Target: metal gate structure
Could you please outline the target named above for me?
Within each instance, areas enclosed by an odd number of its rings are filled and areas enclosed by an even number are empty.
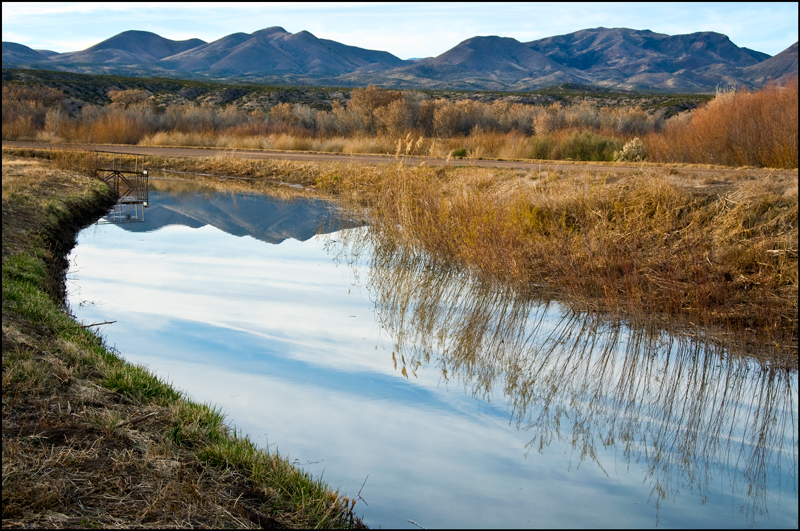
[[[118,194],[119,198],[117,202],[100,223],[120,223],[145,222],[144,208],[148,207],[149,191],[149,172],[144,166],[142,156],[109,152],[95,152],[95,173],[98,178],[107,184]]]

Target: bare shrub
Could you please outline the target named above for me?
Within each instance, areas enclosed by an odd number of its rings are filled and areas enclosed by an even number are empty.
[[[380,131],[390,136],[395,137],[405,136],[411,132],[415,123],[413,106],[405,98],[392,101],[390,104],[376,109],[374,114]]]
[[[689,113],[672,118],[666,125],[663,135],[648,135],[645,139],[654,160],[674,162],[710,163],[734,166],[754,166],[792,168],[798,167],[798,83],[796,78],[783,86],[769,85],[757,92],[723,92],[708,104]]]
[[[569,160],[592,161],[613,161],[614,153],[622,147],[622,142],[616,139],[602,136],[587,131],[580,134],[576,132],[563,140],[559,146],[560,156]]]
[[[637,162],[645,160],[647,157],[647,148],[641,140],[637,137],[636,137],[624,145],[622,151],[614,153],[614,160],[625,162]]]
[[[458,133],[461,116],[460,110],[453,104],[445,100],[437,100],[435,109],[433,115],[433,130],[435,135],[440,138],[446,138],[451,137]]]
[[[403,99],[402,93],[398,91],[388,90],[381,89],[375,85],[370,85],[364,89],[354,89],[351,93],[349,102],[347,106],[348,110],[360,116],[362,119],[366,132],[374,135],[377,132],[375,111],[380,108],[389,105],[392,101]]]
[[[563,108],[560,104],[555,103],[544,109],[543,112],[539,112],[534,119],[533,127],[535,135],[546,135],[562,128],[565,122],[563,113],[561,112]]]
[[[10,84],[2,86],[2,139],[34,139],[37,132],[43,130],[45,126],[47,112],[53,108],[61,108],[64,97],[64,93],[60,90],[38,85],[29,86],[25,85]]]
[[[115,104],[127,108],[132,105],[140,104],[146,102],[151,95],[148,91],[137,89],[130,89],[126,90],[112,90],[107,93],[113,104]]]

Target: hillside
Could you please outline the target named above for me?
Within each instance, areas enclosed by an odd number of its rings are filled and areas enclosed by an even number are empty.
[[[731,84],[755,89],[772,79],[785,79],[797,75],[797,44],[774,57],[735,44],[725,35],[713,32],[671,35],[626,28],[593,28],[525,43],[502,36],[478,36],[465,40],[439,56],[416,60],[403,60],[387,52],[360,48],[321,38],[306,31],[291,33],[278,25],[250,33],[234,33],[208,43],[196,38],[176,42],[147,31],[126,31],[82,51],[59,54],[42,53],[17,43],[3,42],[3,67],[9,66],[99,74],[254,82],[281,85],[307,85],[353,87],[375,84],[388,88],[454,90],[529,91],[567,82],[624,91],[713,92],[718,85]]]
[[[174,41],[146,31],[137,31],[131,30],[119,34],[82,51],[62,54],[50,58],[51,62],[59,64],[88,63],[112,63],[130,65],[136,65],[156,62],[164,58],[201,45],[206,43],[198,38],[181,41]]]
[[[2,60],[3,66],[15,64],[25,64],[43,62],[49,61],[49,57],[46,55],[21,44],[3,41],[2,44]]]
[[[350,99],[351,89],[342,87],[305,86],[301,87],[250,83],[197,81],[185,79],[149,78],[83,74],[71,72],[4,68],[2,72],[3,84],[42,85],[63,91],[68,112],[75,113],[86,104],[105,105],[110,103],[108,91],[138,89],[152,93],[153,103],[161,107],[178,104],[212,105],[219,106],[231,104],[243,109],[267,111],[277,103],[300,103],[319,110],[331,110],[334,101],[344,105]],[[546,88],[522,92],[454,90],[420,90],[432,99],[444,98],[451,101],[466,100],[488,103],[499,100],[511,103],[546,105],[558,102],[564,105],[585,101],[599,107],[640,107],[646,111],[667,117],[694,108],[707,101],[712,96],[701,94],[652,93],[616,91],[572,83],[563,83]]]
[[[755,84],[762,84],[772,80],[780,82],[798,75],[798,44],[797,42],[779,54],[762,62],[755,64],[744,69],[745,74],[750,81]]]

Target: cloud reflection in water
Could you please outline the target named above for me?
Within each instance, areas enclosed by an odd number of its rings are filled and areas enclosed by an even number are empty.
[[[360,228],[302,242],[290,239],[273,246],[246,236],[236,238],[207,225],[197,228],[175,225],[139,234],[111,226],[89,228],[79,237],[70,300],[74,311],[86,322],[118,320],[102,331],[128,360],[145,363],[199,400],[223,404],[232,421],[261,444],[273,444],[337,487],[355,495],[366,476],[364,515],[369,524],[409,528],[408,518],[428,527],[681,526],[786,526],[796,524],[797,376],[730,359],[701,344],[655,331],[632,330],[591,315],[568,313],[559,304],[541,304],[414,256]],[[80,299],[99,303],[78,307]]]

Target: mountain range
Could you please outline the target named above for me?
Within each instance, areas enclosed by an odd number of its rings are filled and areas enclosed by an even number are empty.
[[[672,92],[707,92],[727,83],[756,88],[771,80],[782,81],[798,75],[797,42],[776,56],[736,46],[727,36],[710,31],[675,36],[625,28],[594,28],[528,42],[500,36],[479,36],[467,39],[439,56],[406,61],[384,51],[369,50],[317,37],[306,31],[291,33],[280,27],[271,27],[251,33],[234,33],[209,43],[198,39],[174,41],[146,31],[128,30],[82,51],[63,53],[33,49],[10,41],[2,44],[2,67],[31,68],[100,74],[170,77],[352,87],[374,83],[387,88],[526,91],[566,82],[619,90],[646,90]]]

